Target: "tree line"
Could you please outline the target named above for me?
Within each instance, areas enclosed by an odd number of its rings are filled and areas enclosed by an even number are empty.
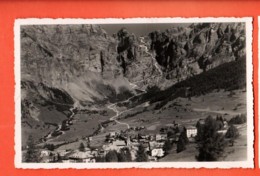
[[[233,124],[230,126],[225,134],[219,133],[218,134],[218,130],[220,130],[223,128],[219,125],[221,120],[222,119],[218,118],[214,119],[212,116],[208,116],[203,124],[200,124],[198,121],[197,127],[198,131],[196,141],[197,139],[197,147],[198,155],[196,155],[196,159],[199,161],[217,161],[220,157],[224,156],[225,149],[228,145],[230,143],[233,147],[234,140],[239,137],[239,132],[238,130]]]

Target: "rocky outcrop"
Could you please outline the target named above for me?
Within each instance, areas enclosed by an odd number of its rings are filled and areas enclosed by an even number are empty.
[[[151,45],[151,50],[155,52],[157,61],[162,67],[168,79],[172,79],[183,80],[191,76],[215,67],[222,64],[245,56],[245,35],[244,37],[245,27],[243,23],[223,24],[214,24],[204,23],[202,24],[193,24],[185,28],[176,27],[170,30],[167,30],[163,32],[157,31],[150,33]]]
[[[53,26],[27,26],[22,28],[21,35],[22,36],[21,43],[21,61],[22,80],[27,80],[32,81],[38,84],[42,83],[47,86],[63,90],[69,94],[75,101],[82,102],[105,99],[111,94],[95,89],[101,84],[107,87],[112,87],[115,91],[128,82],[121,76],[120,78],[120,68],[116,59],[117,55],[116,48],[117,44],[117,40],[107,35],[105,31],[98,26],[92,25],[73,25],[69,26],[59,25]]]

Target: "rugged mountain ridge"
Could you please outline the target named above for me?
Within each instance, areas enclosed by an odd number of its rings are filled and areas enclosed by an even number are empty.
[[[139,91],[148,90],[148,92],[154,88],[158,91],[164,90],[175,84],[225,63],[234,61],[245,56],[245,29],[244,24],[240,23],[226,24],[193,24],[187,27],[174,27],[165,31],[155,31],[142,37],[135,36],[123,28],[112,36],[108,35],[104,29],[97,25],[39,25],[23,26],[21,29],[21,57],[22,87],[22,116],[24,123],[30,126],[34,126],[33,124],[57,122],[56,116],[60,117],[61,121],[69,115],[69,109],[73,107],[80,109],[100,109],[107,103],[126,99],[134,95]],[[41,116],[42,111],[50,106],[52,107],[50,111],[55,112],[52,118],[45,118]],[[63,113],[64,117],[60,114],[56,113]]]
[[[21,45],[22,54],[21,57],[22,63],[21,67],[22,73],[22,80],[35,82],[36,84],[41,83],[47,86],[63,89],[69,93],[73,98],[75,100],[81,103],[88,102],[93,102],[97,99],[100,100],[105,99],[112,93],[110,92],[106,93],[102,88],[102,86],[117,92],[123,87],[132,91],[129,80],[134,81],[137,73],[144,72],[150,69],[151,65],[147,59],[143,64],[136,63],[134,64],[129,64],[128,60],[123,60],[119,57],[125,53],[124,49],[119,52],[117,50],[122,42],[120,42],[113,37],[107,35],[104,30],[97,26],[89,25],[84,25],[82,26],[69,27],[61,26],[33,26],[27,27],[21,31],[22,40]],[[125,54],[129,57],[132,53],[132,51]],[[134,46],[130,46],[130,51]],[[138,49],[136,44],[136,49]]]
[[[75,25],[27,26],[21,29],[21,60],[22,80],[31,80],[36,83],[41,83],[47,86],[63,89],[69,93],[75,100],[80,102],[106,99],[110,93],[104,95],[104,90],[98,92],[100,85],[111,87],[117,91],[121,87],[127,87],[131,92],[131,85],[127,82],[141,82],[140,87],[146,88],[149,84],[156,85],[163,88],[161,85],[182,80],[217,66],[223,63],[232,61],[244,54],[245,44],[243,33],[244,29],[243,24],[227,24],[220,26],[216,24],[197,24],[184,28],[182,27],[169,29],[163,32],[157,31],[150,33],[146,40],[129,33],[125,28],[117,32],[116,36],[109,36],[100,26],[94,25]],[[163,75],[159,74],[163,71]]]

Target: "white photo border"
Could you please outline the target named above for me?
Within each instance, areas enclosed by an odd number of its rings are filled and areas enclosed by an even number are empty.
[[[253,79],[252,34],[252,17],[246,17],[239,18],[231,17],[223,17],[215,18],[217,17],[195,18],[185,18],[174,17],[170,18],[128,18],[124,19],[118,18],[93,19],[71,18],[61,18],[59,19],[43,18],[16,19],[14,27],[15,58],[14,62],[15,70],[15,94],[14,98],[15,104],[15,155],[14,162],[16,168],[29,169],[66,169],[70,168],[79,169],[101,169],[112,168],[116,169],[131,168],[200,168],[221,168],[225,169],[232,168],[254,168],[254,115],[253,108],[254,110],[253,101]],[[21,94],[20,83],[21,79],[20,56],[20,29],[21,25],[39,25],[62,24],[116,24],[120,23],[123,24],[136,23],[134,24],[143,23],[194,23],[205,22],[211,23],[214,22],[245,22],[246,26],[246,54],[247,62],[246,60],[247,90],[247,159],[246,161],[200,162],[140,162],[118,163],[22,163],[21,138]]]

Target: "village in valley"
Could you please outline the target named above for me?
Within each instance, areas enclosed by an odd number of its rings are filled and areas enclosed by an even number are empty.
[[[177,152],[175,153],[183,152],[186,148],[191,147],[188,145],[199,143],[198,132],[205,128],[205,119],[199,119],[195,125],[186,127],[181,124],[174,122],[160,129],[160,133],[156,134],[143,134],[140,132],[146,128],[144,126],[138,127],[131,127],[124,131],[116,131],[108,133],[105,137],[105,144],[97,148],[91,147],[91,143],[94,137],[87,137],[77,141],[73,145],[78,144],[78,148],[74,149],[66,149],[66,145],[56,148],[52,145],[46,146],[46,149],[41,149],[40,154],[41,162],[46,163],[60,162],[65,163],[82,163],[105,162],[129,162],[138,161],[157,162],[162,158],[169,154],[169,152]],[[207,118],[218,124],[217,134],[227,137],[227,132],[230,127],[228,124],[227,120],[223,119],[222,116],[217,116],[215,119],[210,116]],[[238,136],[238,131],[236,130],[231,132],[233,136],[228,137],[228,144],[233,146],[234,140],[237,136],[232,133],[237,133]],[[245,119],[244,115],[235,117],[238,119]]]

